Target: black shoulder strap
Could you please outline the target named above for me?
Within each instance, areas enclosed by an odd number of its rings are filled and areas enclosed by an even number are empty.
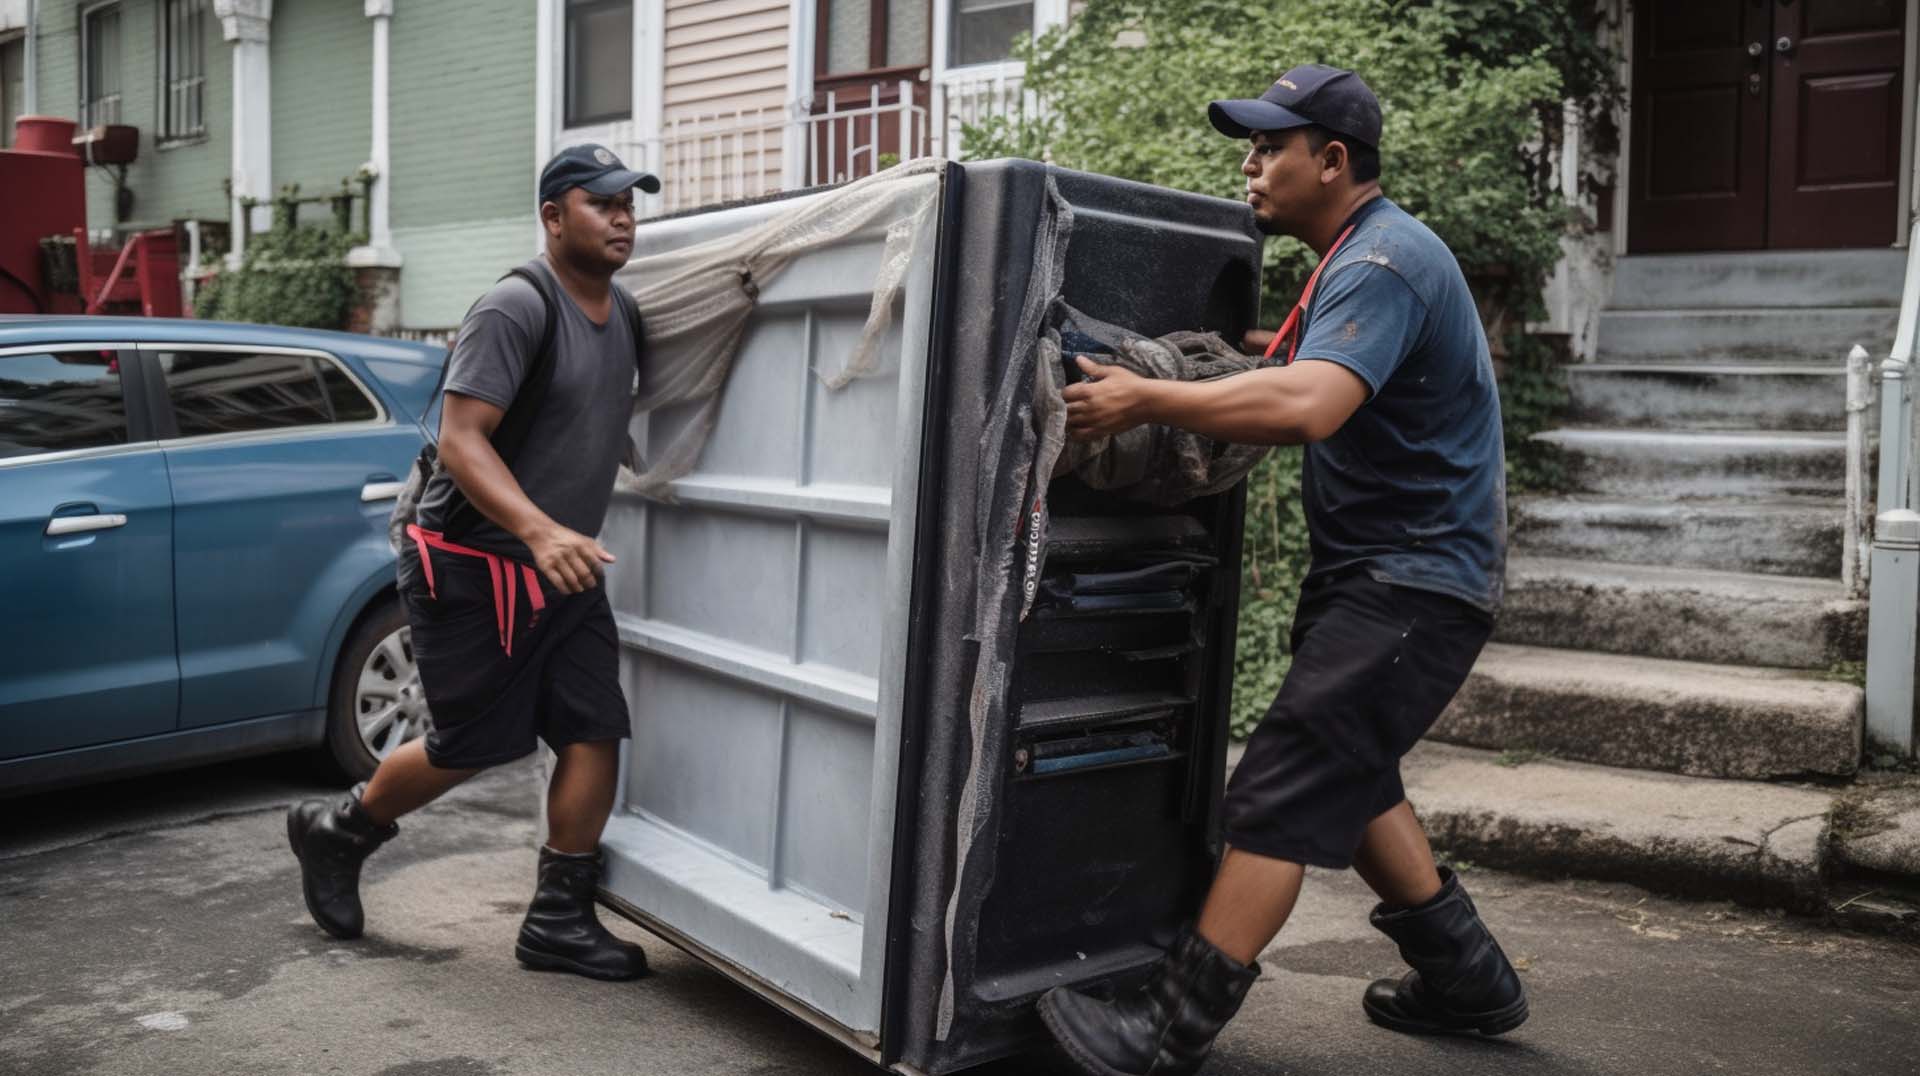
[[[612,288],[617,304],[623,309],[629,323],[634,344],[636,370],[644,373],[646,346],[643,321],[636,298],[624,288],[615,283]]]
[[[544,275],[522,266],[511,269],[499,279],[516,276],[527,281],[541,297],[544,312],[543,327],[528,368],[514,397],[489,440],[508,467],[522,447],[551,383],[555,364],[552,353],[559,311],[554,294]],[[447,510],[443,532],[450,536],[461,535],[483,519],[482,514],[462,495],[454,498]],[[438,399],[443,390],[452,359],[451,350],[443,367],[433,398]]]

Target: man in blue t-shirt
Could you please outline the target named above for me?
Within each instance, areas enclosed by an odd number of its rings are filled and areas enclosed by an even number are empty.
[[[1308,866],[1356,869],[1380,898],[1370,922],[1396,942],[1413,971],[1369,986],[1362,1005],[1374,1023],[1403,1032],[1500,1034],[1525,1021],[1528,1003],[1516,976],[1451,870],[1439,868],[1400,782],[1399,761],[1451,701],[1488,638],[1503,592],[1506,545],[1503,440],[1496,383],[1486,340],[1463,274],[1445,243],[1380,192],[1380,104],[1357,74],[1308,64],[1287,72],[1260,99],[1213,102],[1210,121],[1228,137],[1248,139],[1246,198],[1263,232],[1298,237],[1321,255],[1321,263],[1279,333],[1248,334],[1274,361],[1256,370],[1208,382],[1153,380],[1079,357],[1088,381],[1066,389],[1069,434],[1090,440],[1148,423],[1170,424],[1230,443],[1305,444],[1302,489],[1313,557],[1291,632],[1293,666],[1233,776],[1224,805],[1226,852],[1197,924],[1183,934],[1144,987],[1106,1002],[1060,987],[1041,999],[1040,1014],[1069,1057],[1091,1074],[1186,1073],[1197,1068],[1258,973],[1254,960],[1287,921]]]

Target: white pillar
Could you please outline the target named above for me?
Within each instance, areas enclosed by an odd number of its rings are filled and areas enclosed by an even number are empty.
[[[657,173],[662,172],[664,161],[661,144],[664,102],[665,21],[664,0],[636,0],[634,7],[631,123],[637,151],[625,161],[629,167]],[[635,197],[658,197],[639,194]]]
[[[535,135],[533,177],[528,187],[527,205],[532,206],[540,172],[555,149],[559,92],[555,55],[558,48],[556,27],[559,11],[556,0],[536,0],[536,34]],[[544,231],[536,214],[530,214],[532,221],[532,250],[536,253],[544,249]]]
[[[213,13],[221,20],[224,39],[233,45],[233,94],[232,183],[233,261],[240,257],[242,244],[240,198],[249,196],[267,203],[255,208],[251,223],[256,231],[271,227],[271,199],[274,193],[271,170],[271,122],[269,36],[273,0],[214,0]]]
[[[369,215],[367,244],[348,253],[348,264],[357,267],[398,267],[402,261],[393,243],[390,216],[391,180],[389,119],[390,109],[390,27],[395,0],[364,0],[364,13],[373,23],[371,101],[371,145],[369,158],[363,168],[373,177],[369,192]]]
[[[26,37],[24,51],[24,90],[23,115],[39,115],[38,92],[38,53],[37,0],[27,0]]]

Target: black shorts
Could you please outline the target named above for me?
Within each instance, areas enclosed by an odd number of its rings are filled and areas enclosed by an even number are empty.
[[[553,589],[527,567],[501,557],[496,561],[440,549],[431,549],[431,589],[413,546],[400,557],[399,590],[411,628],[412,647],[434,725],[425,743],[428,758],[436,767],[473,770],[512,761],[534,751],[537,737],[556,749],[569,743],[621,739],[631,734],[629,712],[619,678],[619,643],[604,585],[570,596]],[[534,586],[544,607],[535,609]]]
[[[1362,570],[1312,580],[1303,589],[1291,633],[1292,664],[1274,703],[1253,734],[1229,785],[1224,805],[1225,839],[1232,847],[1263,856],[1332,869],[1350,867],[1368,823],[1405,800],[1398,763],[1441,714],[1467,676],[1492,630],[1492,618],[1473,606],[1442,594],[1381,583]]]

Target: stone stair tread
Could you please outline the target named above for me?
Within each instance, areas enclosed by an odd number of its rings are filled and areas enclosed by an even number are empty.
[[[1516,582],[1565,581],[1596,586],[1636,587],[1669,592],[1681,591],[1700,592],[1761,602],[1793,602],[1820,603],[1852,601],[1840,580],[1683,567],[1549,557],[1513,556],[1508,561],[1508,591],[1516,590]]]
[[[1702,700],[1730,701],[1834,712],[1837,718],[1860,700],[1861,690],[1853,684],[1815,677],[1803,670],[1710,663],[1489,642],[1480,656],[1473,674],[1531,681],[1572,690],[1603,688],[1614,693],[1675,701]]]
[[[1695,430],[1568,425],[1536,433],[1533,439],[1572,447],[1620,445],[1666,442],[1693,451],[1719,449],[1746,451],[1775,449],[1820,450],[1846,450],[1846,433],[1842,431],[1800,430],[1741,430],[1729,429]]]
[[[1565,368],[1571,373],[1665,374],[1791,376],[1818,376],[1829,375],[1843,379],[1846,373],[1845,362],[1825,363],[1772,363],[1764,364],[1734,361],[1653,363],[1599,360],[1571,365]]]
[[[1492,752],[1429,742],[1418,745],[1402,762],[1402,781],[1434,845],[1456,858],[1489,867],[1631,882],[1666,893],[1813,910],[1821,904],[1828,815],[1837,793],[1817,787],[1653,773],[1539,757],[1524,761]]]
[[[1433,739],[1465,746],[1547,752],[1566,759],[1700,776],[1754,779],[1852,775],[1859,766],[1864,710],[1862,689],[1853,684],[1822,678],[1805,670],[1722,664],[1509,643],[1489,643],[1452,702],[1429,732]]]
[[[1603,494],[1574,493],[1516,494],[1512,503],[1526,506],[1528,510],[1550,513],[1565,510],[1589,514],[1600,512],[1628,516],[1676,516],[1711,511],[1717,514],[1764,518],[1785,514],[1809,516],[1845,512],[1844,494],[1837,489],[1833,496],[1778,495],[1762,498],[1721,499],[1706,497],[1676,498],[1627,498]]]

